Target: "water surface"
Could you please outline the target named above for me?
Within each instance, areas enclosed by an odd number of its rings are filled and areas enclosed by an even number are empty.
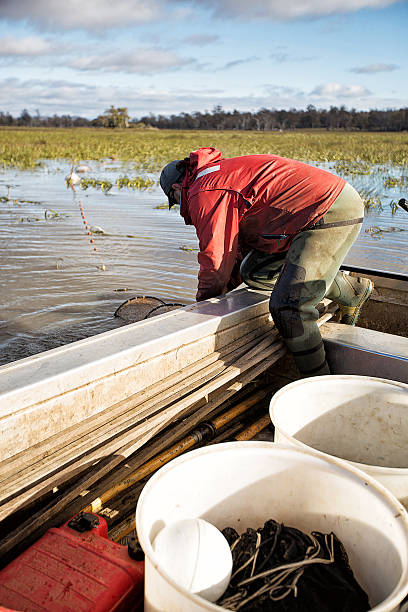
[[[96,189],[77,190],[77,194],[66,188],[64,178],[72,169],[67,161],[47,161],[42,169],[34,171],[5,170],[0,175],[0,288],[2,297],[0,315],[0,365],[120,326],[121,320],[113,317],[114,310],[125,300],[136,295],[152,295],[171,302],[192,303],[196,289],[198,243],[194,228],[185,225],[177,210],[157,209],[165,200],[158,186],[147,192],[113,188],[107,195]],[[393,216],[389,207],[385,204],[384,211],[367,213],[361,234],[344,262],[375,269],[408,274],[408,214],[400,210]],[[92,169],[88,176],[109,178],[113,182],[121,176],[136,176],[133,166],[90,162]],[[381,182],[380,169],[376,176],[345,177],[358,189],[373,188],[373,182]],[[107,235],[93,235],[94,245],[90,243],[80,212],[81,201],[88,226],[102,228]],[[402,197],[398,189],[388,190],[385,200]]]

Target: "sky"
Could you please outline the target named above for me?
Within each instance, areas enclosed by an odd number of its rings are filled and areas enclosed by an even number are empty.
[[[26,108],[31,115],[38,111],[42,116],[68,114],[93,119],[112,105],[127,108],[131,117],[211,111],[215,106],[222,105],[223,109],[255,112],[261,108],[279,109],[341,106],[360,110],[408,107],[408,1],[382,0],[0,0],[0,111],[17,116]]]

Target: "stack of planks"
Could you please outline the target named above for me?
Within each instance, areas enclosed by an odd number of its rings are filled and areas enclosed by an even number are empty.
[[[1,491],[0,498],[0,514],[3,536],[0,546],[0,558],[10,552],[32,533],[39,534],[41,527],[60,523],[65,509],[79,497],[82,506],[86,506],[90,495],[87,491],[98,481],[125,461],[176,420],[180,422],[173,437],[178,439],[194,426],[194,421],[199,422],[265,370],[284,354],[283,345],[270,325],[266,325],[253,331],[159,382],[72,427],[37,444],[3,461],[0,470]],[[13,525],[13,516],[24,516],[23,510],[39,506],[41,508],[21,524]],[[195,418],[186,421],[189,414]],[[166,447],[166,440],[162,440],[162,446]],[[47,503],[41,506],[42,499]]]
[[[137,486],[128,505],[134,509],[134,493],[140,490],[152,470],[143,468],[151,459],[178,442],[204,420],[218,415],[221,407],[226,406],[287,352],[271,322],[265,319],[261,325],[211,353],[154,384],[71,427],[42,441],[3,461],[0,470],[0,525],[2,533],[0,544],[0,564],[3,565],[40,536],[48,528],[61,524],[83,508],[97,512],[103,509],[103,494],[109,487],[117,494],[119,490],[115,483],[126,478],[130,470],[141,470],[136,480]],[[247,404],[247,408],[264,398],[268,392],[258,391]],[[328,313],[320,317],[320,325],[333,315]],[[154,469],[160,468],[161,460],[159,455]],[[176,454],[189,448],[178,448]],[[218,424],[223,425],[223,418],[219,417]]]
[[[205,419],[197,423],[200,413],[190,415],[183,422],[183,430],[186,431],[192,424],[196,424],[185,437],[173,444],[169,443],[180,436],[180,427],[176,425],[167,429],[164,436],[159,435],[141,452],[137,453],[116,471],[98,484],[98,492],[91,503],[81,509],[86,512],[96,512],[104,516],[108,523],[110,539],[123,542],[127,535],[135,530],[135,509],[138,498],[147,479],[158,469],[176,457],[194,448],[215,444],[225,441],[238,441],[249,440],[266,428],[270,429],[265,435],[271,441],[272,428],[268,408],[272,392],[271,385],[262,377],[245,386],[242,391],[238,392],[229,400],[222,404]],[[149,455],[160,449],[159,453],[154,455],[150,460],[144,461],[143,456]]]

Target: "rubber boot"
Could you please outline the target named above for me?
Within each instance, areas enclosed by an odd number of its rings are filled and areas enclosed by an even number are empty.
[[[339,270],[326,297],[333,299],[340,306],[341,316],[340,323],[354,326],[357,322],[362,307],[371,295],[374,287],[373,283],[370,279],[361,277],[354,277]]]

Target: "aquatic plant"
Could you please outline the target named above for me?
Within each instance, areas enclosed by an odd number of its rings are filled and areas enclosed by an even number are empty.
[[[377,239],[383,238],[385,233],[400,232],[406,231],[405,228],[395,227],[394,226],[390,227],[371,226],[365,229],[365,233],[369,234],[372,238]]]
[[[351,163],[350,169],[356,170],[356,159],[362,170],[364,162],[371,164],[393,164],[399,166],[408,165],[408,133],[339,132],[318,130],[281,132],[277,131],[261,132],[239,131],[198,131],[154,130],[150,131],[83,128],[62,129],[56,128],[0,128],[0,167],[36,168],[47,159],[61,159],[70,160],[73,167],[84,160],[112,161],[113,159],[134,162],[135,170],[156,171],[170,160],[184,158],[190,151],[202,146],[215,146],[226,157],[259,153],[272,153],[305,161]]]
[[[143,190],[153,188],[157,183],[147,172],[158,172],[169,160],[184,158],[190,151],[202,146],[215,146],[227,157],[263,153],[275,154],[321,165],[348,179],[363,196],[366,210],[383,210],[384,190],[408,187],[408,175],[397,176],[408,164],[408,133],[339,132],[318,130],[253,132],[241,131],[114,130],[89,128],[54,129],[32,128],[0,128],[0,167],[35,168],[47,159],[69,160],[72,171],[85,161],[96,160],[106,164],[112,172],[112,161],[132,162],[136,176],[121,176],[117,179],[107,178],[78,178],[78,185],[85,190],[90,188],[99,189],[107,196],[115,186],[118,190],[125,188]],[[397,169],[395,175],[389,171],[392,165]],[[390,205],[393,212],[398,209],[392,201]],[[166,209],[168,205],[163,203],[155,207]]]
[[[112,182],[107,179],[103,179],[89,178],[90,179],[81,178],[79,182],[81,189],[86,190],[91,187],[102,190],[104,193],[108,193],[111,190],[113,186]]]
[[[375,209],[378,211],[382,211],[383,209],[383,205],[380,197],[375,195],[371,195],[363,192],[360,192],[364,205],[365,210],[367,211]]]
[[[393,177],[389,176],[384,179],[384,188],[394,188],[398,187],[402,188],[408,186],[408,176],[403,175],[400,177]]]
[[[334,165],[334,169],[336,173],[343,175],[367,175],[371,174],[373,170],[373,166],[370,162],[359,159],[353,161],[351,160],[337,160]]]
[[[105,193],[108,193],[112,188],[115,185],[119,190],[124,188],[142,190],[146,190],[156,186],[156,181],[138,176],[132,178],[126,177],[120,177],[113,183],[108,179],[104,178],[100,179],[94,178],[81,178],[79,181],[79,185],[81,189],[86,190],[90,187],[99,189]],[[71,186],[69,181],[66,180],[67,186]]]
[[[157,184],[154,180],[138,176],[133,178],[126,177],[122,177],[116,180],[116,185],[119,190],[125,187],[132,189],[145,190],[153,187]]]
[[[199,249],[187,246],[188,245],[182,245],[178,248],[181,250],[189,252],[198,251]]]
[[[50,209],[46,209],[44,213],[44,216],[45,220],[54,219],[60,219],[68,215],[63,215],[59,213],[54,210]]]

